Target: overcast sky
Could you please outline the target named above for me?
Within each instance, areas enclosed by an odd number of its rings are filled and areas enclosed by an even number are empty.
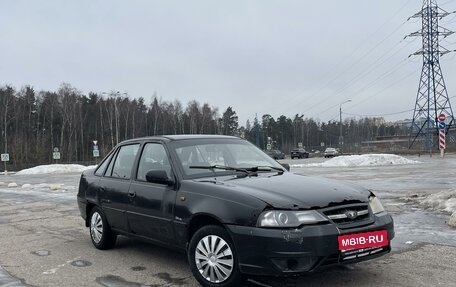
[[[420,19],[406,19],[420,10],[423,0],[330,0],[324,1],[250,0],[176,1],[129,0],[122,1],[81,0],[73,1],[53,0],[39,1],[1,0],[0,5],[0,85],[12,85],[17,88],[30,84],[37,90],[57,90],[62,81],[69,83],[85,93],[118,90],[136,98],[141,97],[150,102],[154,91],[164,101],[180,100],[184,104],[193,99],[219,108],[220,113],[231,105],[237,113],[242,126],[245,121],[264,114],[293,116],[298,113],[324,121],[339,119],[339,104],[350,99],[343,107],[344,117],[383,115],[388,120],[412,118],[422,63],[421,56],[407,57],[421,48],[421,38],[402,38],[420,29]],[[441,64],[450,98],[456,96],[456,53],[443,56]],[[456,31],[456,13],[441,20],[440,25]],[[456,0],[439,0],[439,5],[448,12],[456,10]],[[451,50],[456,49],[456,34],[441,43]],[[450,100],[455,107],[456,97]]]

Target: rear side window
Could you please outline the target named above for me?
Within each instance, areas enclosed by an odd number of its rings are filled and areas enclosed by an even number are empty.
[[[139,148],[139,144],[130,145],[122,146],[117,153],[115,160],[111,162],[106,173],[106,176],[125,179],[130,179],[134,161]]]
[[[107,158],[106,158],[96,170],[95,173],[95,175],[100,176],[102,176],[104,172],[104,171],[106,168],[112,157],[112,154],[115,154],[113,153]]]

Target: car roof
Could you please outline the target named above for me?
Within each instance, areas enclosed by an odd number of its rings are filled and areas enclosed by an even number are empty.
[[[169,135],[153,136],[137,138],[126,140],[121,142],[120,144],[130,143],[135,142],[147,140],[152,140],[171,141],[199,139],[238,139],[240,140],[241,138],[233,136],[217,135],[197,134],[199,135],[187,134],[182,134],[180,135]]]

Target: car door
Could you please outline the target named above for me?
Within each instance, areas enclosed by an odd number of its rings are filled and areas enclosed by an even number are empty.
[[[130,199],[127,211],[127,216],[131,233],[151,239],[168,243],[172,243],[175,239],[173,225],[174,203],[175,203],[176,191],[174,187],[163,184],[150,183],[146,181],[146,173],[151,170],[165,170],[169,178],[174,178],[168,154],[164,145],[157,142],[149,142],[144,145],[138,164],[137,173],[130,186]]]
[[[133,167],[140,144],[123,145],[118,149],[109,164],[104,174],[99,183],[99,191],[98,193],[101,206],[106,216],[111,228],[123,231],[128,231],[126,215],[126,211],[129,200],[128,195]]]

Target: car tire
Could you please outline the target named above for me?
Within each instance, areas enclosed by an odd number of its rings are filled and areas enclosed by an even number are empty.
[[[207,225],[195,232],[190,241],[188,251],[188,259],[193,275],[202,286],[216,287],[239,286],[242,280],[242,275],[238,266],[238,260],[234,245],[228,233],[223,227],[215,225]],[[210,251],[215,249],[215,253]]]
[[[94,207],[91,212],[89,224],[90,236],[93,244],[97,249],[104,250],[112,248],[116,244],[117,235],[112,232],[110,228],[105,215],[103,211],[98,207]]]

